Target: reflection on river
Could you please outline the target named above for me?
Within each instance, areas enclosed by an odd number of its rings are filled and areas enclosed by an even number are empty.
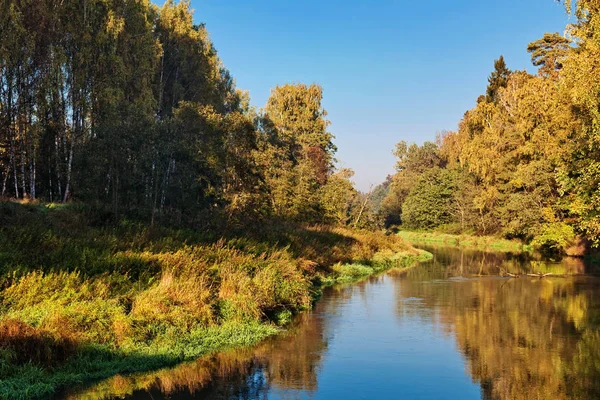
[[[74,394],[70,398],[201,399],[395,399],[401,398],[494,399],[600,399],[600,277],[571,275],[584,273],[584,264],[578,261],[549,265],[528,261],[522,257],[436,248],[434,260],[403,273],[390,273],[356,285],[328,290],[312,312],[301,315],[289,331],[254,348],[226,352],[156,373],[116,377]],[[502,278],[497,275],[502,270],[517,274],[532,272],[551,272],[561,277],[532,278]]]

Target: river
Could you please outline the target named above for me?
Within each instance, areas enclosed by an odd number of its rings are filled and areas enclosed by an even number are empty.
[[[600,399],[600,278],[585,274],[586,267],[581,260],[567,260],[561,263],[550,264],[528,260],[528,256],[470,251],[440,247],[423,247],[435,254],[435,259],[404,272],[393,271],[357,284],[327,289],[313,311],[299,315],[288,331],[253,348],[224,352],[158,372],[115,377],[72,394],[68,398],[191,399],[565,399]],[[530,271],[556,274],[542,278],[526,276]],[[522,275],[518,278],[500,277],[505,272]]]

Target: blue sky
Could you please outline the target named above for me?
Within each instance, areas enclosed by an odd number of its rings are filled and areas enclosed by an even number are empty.
[[[526,48],[528,43],[542,36],[544,32],[562,32],[569,20],[562,6],[552,0],[445,0],[413,1],[269,0],[192,0],[195,22],[205,22],[222,60],[235,78],[238,87],[250,91],[253,106],[263,107],[273,86],[292,82],[319,83],[324,89],[324,105],[332,123],[330,130],[336,137],[338,166],[354,168],[357,187],[364,190],[383,181],[394,169],[393,146],[400,140],[419,143],[434,139],[438,131],[455,129],[465,111],[473,107],[478,96],[484,92],[494,59],[503,54],[510,68],[533,71]]]

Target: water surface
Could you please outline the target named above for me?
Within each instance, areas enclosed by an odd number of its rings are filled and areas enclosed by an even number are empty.
[[[586,274],[585,265],[579,260],[550,264],[527,260],[527,256],[466,251],[444,247],[428,249],[435,253],[435,259],[403,273],[393,271],[358,284],[327,290],[312,312],[300,315],[290,330],[253,348],[224,352],[170,369],[152,373],[116,377],[72,394],[71,398],[190,399],[551,399],[600,399],[600,279]],[[533,272],[556,274],[542,279],[524,275]],[[508,272],[521,278],[500,277]]]

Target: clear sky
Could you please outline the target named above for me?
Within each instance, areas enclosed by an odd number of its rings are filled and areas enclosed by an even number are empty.
[[[364,1],[339,0],[191,0],[196,22],[204,22],[224,63],[235,78],[239,88],[249,90],[253,105],[263,107],[273,86],[292,82],[319,83],[324,89],[324,104],[332,123],[330,130],[336,137],[338,165],[356,170],[355,181],[359,189],[364,190],[383,181],[394,169],[393,146],[400,140],[419,143],[432,139],[442,130],[454,130],[465,111],[473,107],[478,96],[484,92],[494,59],[503,54],[510,69],[527,69],[532,72],[526,46],[547,32],[563,32],[569,20],[562,6],[552,0],[397,0]]]

